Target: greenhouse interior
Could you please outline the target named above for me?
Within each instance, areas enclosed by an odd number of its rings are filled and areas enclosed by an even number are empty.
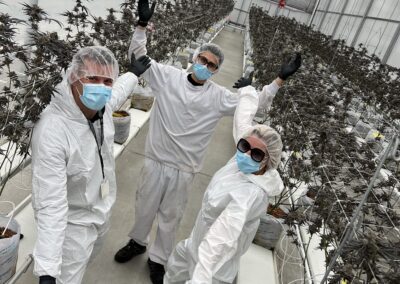
[[[400,0],[62,0],[0,0],[0,284],[19,284],[198,283],[275,284],[318,283],[400,283]]]

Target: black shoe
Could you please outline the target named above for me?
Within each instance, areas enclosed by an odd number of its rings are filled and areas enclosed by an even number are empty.
[[[143,246],[137,243],[133,240],[131,239],[128,243],[127,245],[122,248],[116,253],[114,258],[115,260],[116,261],[120,263],[124,263],[130,260],[134,257],[138,255],[143,254],[146,250],[146,246]]]
[[[158,263],[151,261],[153,260],[148,259],[148,264],[150,272],[150,278],[153,284],[163,284],[163,280],[165,272],[164,266]]]

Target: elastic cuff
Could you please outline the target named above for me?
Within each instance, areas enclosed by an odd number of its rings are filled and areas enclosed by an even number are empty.
[[[150,251],[149,254],[149,259],[152,261],[165,266],[167,265],[167,261],[163,260],[159,257],[155,255],[153,255]]]
[[[141,29],[137,27],[135,30],[134,34],[134,38],[138,41],[147,39],[146,38],[146,30]]]
[[[140,21],[140,19],[137,23],[138,25],[142,27],[146,27],[148,24],[148,22]]]
[[[272,83],[266,86],[265,86],[270,94],[275,95],[278,91],[280,88],[280,87],[276,81],[274,80]]]

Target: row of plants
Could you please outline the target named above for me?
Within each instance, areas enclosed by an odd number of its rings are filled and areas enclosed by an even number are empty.
[[[348,110],[354,110],[354,103],[360,101],[370,109],[382,114],[383,119],[376,126],[378,130],[399,134],[399,129],[393,129],[392,121],[400,118],[400,111],[398,102],[400,70],[380,63],[379,58],[375,56],[368,56],[364,47],[357,49],[345,46],[343,41],[333,39],[291,19],[280,17],[271,17],[260,8],[252,7],[250,13],[250,36],[253,50],[252,54],[255,70],[256,84],[260,87],[272,81],[283,60],[295,51],[301,52],[303,61],[302,67],[277,95],[268,114],[270,125],[278,130],[288,153],[290,153],[280,171],[284,181],[286,193],[292,193],[305,184],[308,191],[290,207],[284,221],[289,227],[287,234],[297,242],[294,225],[306,226],[311,239],[316,234],[320,239],[319,249],[324,250],[327,264],[335,252],[344,234],[348,230],[349,220],[364,194],[379,162],[379,153],[374,152],[372,145],[357,138],[354,133],[345,129],[352,126],[348,119]],[[400,283],[400,266],[398,261],[400,257],[400,220],[398,196],[400,173],[394,170],[388,177],[379,179],[375,184],[373,191],[363,208],[352,238],[346,245],[333,269],[333,274],[329,279],[330,283],[337,283],[342,279],[355,283]]]
[[[66,20],[66,25],[49,17],[45,10],[37,5],[22,4],[22,9],[28,20],[17,19],[5,13],[0,13],[0,74],[5,82],[0,87],[0,137],[12,142],[9,148],[0,152],[4,158],[0,168],[7,167],[11,169],[11,164],[6,165],[5,161],[13,161],[16,154],[11,145],[15,145],[19,154],[26,157],[29,149],[29,135],[32,127],[39,117],[41,112],[49,102],[57,84],[62,80],[62,73],[68,66],[74,53],[81,47],[99,44],[108,47],[115,55],[120,65],[120,72],[124,73],[129,63],[128,52],[131,37],[136,24],[137,0],[127,0],[122,3],[119,10],[103,8],[109,12],[105,18],[92,15],[88,9],[84,0],[76,0],[73,9],[69,11],[59,11]],[[158,0],[156,10],[148,29],[148,54],[158,61],[167,60],[178,48],[187,46],[203,32],[230,13],[234,4],[232,0],[213,1],[201,0],[180,0],[176,1]],[[50,21],[56,22],[66,33],[65,38],[61,38],[57,32],[41,31],[40,27]],[[16,41],[16,35],[21,24],[28,27],[30,40],[25,45]],[[0,188],[0,195],[5,184],[4,179]]]

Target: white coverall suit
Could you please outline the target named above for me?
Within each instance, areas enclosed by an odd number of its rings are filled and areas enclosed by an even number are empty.
[[[105,177],[109,182],[109,193],[105,198],[101,197],[100,188],[103,178],[99,154],[94,136],[89,127],[88,121],[74,100],[71,89],[66,77],[57,87],[58,93],[54,92],[51,102],[43,112],[33,131],[32,146],[32,203],[38,230],[36,243],[33,251],[34,263],[34,273],[39,276],[48,275],[55,277],[58,283],[74,284],[80,283],[93,250],[99,249],[103,237],[107,231],[111,208],[116,198],[115,162],[113,153],[114,135],[114,127],[111,113],[128,98],[137,84],[137,77],[132,73],[126,73],[118,78],[114,84],[111,98],[107,105],[103,116],[104,126],[104,140],[101,151],[104,162]],[[100,120],[93,123],[96,134],[100,136]]]
[[[149,241],[149,234],[156,215],[158,219],[158,228],[155,241],[149,251],[149,256],[152,261],[165,265],[174,247],[176,232],[186,205],[188,189],[192,182],[195,174],[201,169],[207,148],[219,119],[226,115],[233,115],[238,101],[238,95],[208,80],[201,86],[195,86],[188,81],[188,73],[171,66],[160,64],[152,60],[151,66],[142,76],[149,84],[156,99],[153,106],[150,118],[150,125],[147,137],[145,151],[146,159],[142,171],[136,196],[135,211],[135,223],[128,236],[141,245],[147,246]],[[133,52],[137,58],[147,53],[145,31],[137,28],[133,36],[129,50],[130,54]],[[260,94],[260,105],[267,106],[271,104],[274,96],[279,88],[278,84],[274,83],[265,87]]]
[[[205,193],[200,211],[197,217],[195,225],[189,238],[178,243],[168,262],[166,274],[164,278],[164,284],[180,284],[232,283],[237,274],[240,258],[248,249],[257,231],[261,216],[265,213],[268,203],[268,197],[278,195],[283,189],[283,183],[276,169],[268,169],[264,175],[243,174],[239,169],[234,156],[229,162],[214,175]],[[246,87],[239,90],[240,100],[234,117],[234,138],[236,143],[251,127],[253,118],[257,110],[258,104],[258,96],[253,87]]]

